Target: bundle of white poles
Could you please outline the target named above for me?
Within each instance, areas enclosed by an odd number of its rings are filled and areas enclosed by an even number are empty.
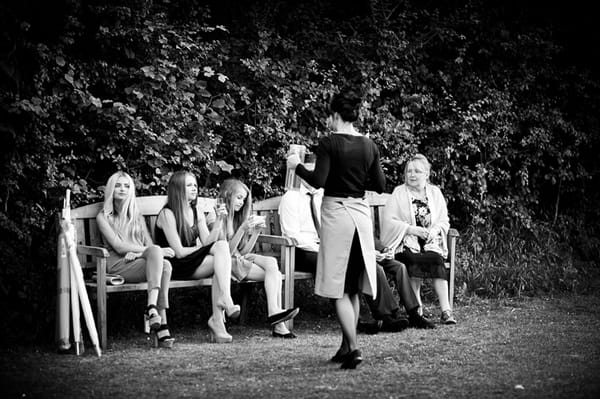
[[[80,320],[80,306],[83,313],[91,341],[98,356],[101,356],[101,352],[98,335],[85,285],[81,265],[77,255],[75,229],[71,220],[70,209],[70,190],[67,189],[61,216],[61,232],[58,237],[57,250],[57,328],[56,334],[59,351],[68,351],[71,345],[70,336],[70,324],[69,315],[71,315],[72,325],[72,336],[76,354],[80,355],[83,349],[82,334]]]

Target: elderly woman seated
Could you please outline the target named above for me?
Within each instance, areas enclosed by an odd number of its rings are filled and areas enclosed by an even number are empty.
[[[439,188],[429,183],[430,169],[430,164],[425,156],[417,154],[408,161],[405,167],[405,183],[395,188],[384,209],[384,214],[382,226],[382,241],[385,246],[392,249],[396,259],[405,264],[411,277],[411,284],[419,302],[420,310],[422,314],[422,305],[420,289],[423,278],[432,278],[434,291],[436,292],[441,308],[441,323],[446,324],[456,324],[449,301],[448,286],[444,261],[448,254],[447,243],[447,235],[449,228],[449,221],[446,202]]]

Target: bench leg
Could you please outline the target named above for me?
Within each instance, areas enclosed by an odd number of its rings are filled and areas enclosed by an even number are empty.
[[[99,331],[101,349],[104,351],[107,347],[107,308],[106,310],[107,302],[107,294],[105,290],[103,293],[99,287],[96,294],[97,296],[97,327]]]
[[[247,283],[241,283],[240,286],[241,303],[240,304],[241,310],[239,320],[240,324],[243,325],[246,323],[248,316],[249,298],[252,292],[252,285]]]
[[[449,282],[449,303],[452,310],[453,308],[453,302],[455,286],[455,271],[454,262],[452,261],[450,265]]]
[[[295,280],[294,276],[295,268],[295,254],[294,247],[282,247],[282,259],[284,275],[283,288],[283,309],[290,309],[294,307],[294,286]],[[288,329],[292,330],[294,322],[291,318],[286,324]]]

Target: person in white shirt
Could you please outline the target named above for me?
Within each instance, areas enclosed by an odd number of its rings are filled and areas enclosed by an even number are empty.
[[[323,189],[315,189],[302,179],[299,189],[290,189],[282,196],[278,210],[279,214],[282,233],[296,242],[295,256],[296,271],[315,273],[320,242],[318,230],[320,215],[320,209],[323,196]],[[375,300],[366,294],[366,302],[375,321],[371,323],[359,323],[359,329],[372,334],[382,331],[393,332],[401,331],[409,325],[409,321],[399,314],[400,308],[390,287],[384,270],[380,264],[377,264],[377,296]],[[411,326],[429,329],[433,326],[424,319],[422,320],[411,320]],[[313,165],[305,164],[308,168]],[[394,267],[393,271],[399,269]]]
[[[311,216],[314,211],[316,220],[320,220],[320,208],[323,196],[323,189],[315,189],[302,180],[301,188],[288,190],[283,196],[280,203],[279,209],[281,229],[284,235],[293,239],[296,243],[295,258],[296,270],[306,272],[315,273],[320,240],[315,222]],[[311,195],[314,202],[314,207],[311,211]]]

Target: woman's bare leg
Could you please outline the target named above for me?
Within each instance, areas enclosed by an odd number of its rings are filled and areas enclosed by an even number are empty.
[[[229,247],[226,241],[220,240],[213,244],[210,253],[213,258],[213,262],[214,278],[216,283],[219,287],[220,297],[217,298],[217,302],[227,307],[230,307],[234,305],[231,295],[231,256],[229,251]]]
[[[423,306],[420,291],[421,291],[422,279],[417,277],[411,277],[410,279],[410,283],[413,290],[417,299],[419,306],[419,313],[422,314],[423,310]]]
[[[442,312],[447,310],[451,310],[449,301],[448,284],[446,280],[441,278],[433,278],[433,284],[434,290],[437,294],[440,306]]]

